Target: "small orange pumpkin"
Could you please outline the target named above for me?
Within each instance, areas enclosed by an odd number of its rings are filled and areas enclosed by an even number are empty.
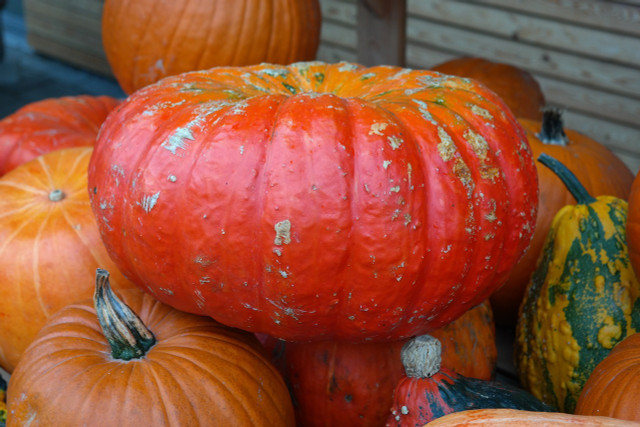
[[[604,416],[627,420],[640,422],[640,332],[629,336],[615,346],[611,352],[595,367],[584,386],[581,393],[575,410],[575,414]]]
[[[209,318],[180,312],[137,290],[122,293],[123,302],[109,287],[107,271],[98,268],[94,300],[67,306],[51,317],[31,346],[27,349],[11,377],[7,398],[9,414],[7,426],[41,425],[62,426],[243,426],[294,426],[293,407],[285,384],[273,365],[267,360],[259,343],[252,334],[222,325]]]
[[[17,166],[53,150],[81,146],[93,146],[100,128],[108,113],[114,109],[120,101],[108,96],[77,95],[40,100],[26,105],[8,116],[0,120],[0,175],[4,174]]]
[[[113,270],[113,283],[119,287],[135,287],[118,270],[103,245],[89,201],[87,186],[87,170],[92,151],[92,147],[77,147],[53,151],[15,168],[0,178],[0,287],[0,364],[8,373],[13,370],[21,355],[50,315],[66,305],[90,297],[92,293],[92,279],[96,268],[100,266]]]
[[[538,158],[543,153],[550,155],[568,167],[592,196],[609,195],[627,200],[634,176],[624,162],[605,146],[589,137],[571,129],[565,129],[560,111],[556,109],[545,109],[543,121],[536,121],[524,119],[519,120],[525,130],[534,158]],[[517,323],[518,309],[524,295],[525,289],[534,270],[555,214],[565,205],[573,205],[577,202],[563,183],[551,170],[536,161],[539,189],[538,213],[532,239],[529,248],[511,272],[507,281],[503,286],[492,294],[491,299],[496,325],[513,327]]]

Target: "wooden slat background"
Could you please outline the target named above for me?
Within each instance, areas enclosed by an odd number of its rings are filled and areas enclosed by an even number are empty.
[[[577,0],[407,0],[406,66],[413,68],[428,68],[446,60],[461,56],[481,56],[494,61],[512,64],[530,71],[540,83],[549,104],[565,109],[565,123],[567,127],[581,132],[609,147],[636,173],[640,168],[640,1]],[[357,0],[321,0],[323,15],[322,40],[317,59],[327,61],[357,61]]]

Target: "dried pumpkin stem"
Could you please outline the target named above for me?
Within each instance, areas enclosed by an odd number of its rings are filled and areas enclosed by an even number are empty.
[[[97,315],[105,337],[110,344],[112,357],[121,360],[129,360],[143,357],[154,344],[156,340],[152,332],[147,328],[139,317],[123,302],[113,292],[109,283],[109,272],[99,268],[96,272],[96,287],[94,297],[94,303]]]
[[[566,166],[556,159],[544,153],[543,153],[538,157],[538,161],[553,171],[563,182],[569,191],[574,197],[579,204],[588,204],[597,201],[594,197],[590,195],[578,179]]]
[[[405,343],[401,350],[401,358],[407,377],[416,378],[428,378],[439,372],[441,361],[441,344],[438,339],[429,335],[422,335],[414,338]]]

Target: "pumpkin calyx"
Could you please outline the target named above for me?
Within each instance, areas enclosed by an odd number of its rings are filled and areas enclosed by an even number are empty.
[[[542,124],[540,132],[535,135],[544,144],[565,146],[568,145],[568,138],[565,134],[561,110],[553,108],[546,108],[543,112]]]
[[[111,346],[111,353],[113,358],[126,361],[143,357],[156,342],[155,336],[144,324],[140,318],[123,302],[114,293],[109,283],[109,272],[99,267],[96,272],[96,287],[94,295],[94,303],[97,315],[105,337]]]
[[[422,335],[414,338],[405,343],[401,350],[401,358],[405,371],[407,377],[414,378],[429,378],[440,371],[441,357],[441,344],[438,339],[429,335]]]
[[[559,177],[576,200],[578,204],[589,204],[597,201],[594,197],[590,195],[574,174],[561,162],[545,153],[541,153],[537,160],[550,169]]]
[[[49,193],[48,197],[50,201],[57,202],[63,200],[66,196],[66,195],[62,190],[58,189],[54,189]]]

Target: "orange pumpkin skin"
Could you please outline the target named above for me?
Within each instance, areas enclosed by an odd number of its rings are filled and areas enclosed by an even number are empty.
[[[491,427],[495,426],[516,427],[544,427],[567,426],[594,427],[611,427],[636,426],[640,424],[636,423],[631,423],[608,417],[577,415],[555,412],[540,412],[510,409],[478,409],[455,412],[436,419],[425,425],[431,427],[447,427],[484,426]]]
[[[294,423],[293,409],[286,385],[274,367],[268,362],[258,341],[250,334],[220,324],[207,317],[197,316],[175,310],[138,290],[126,290],[120,296],[155,336],[156,343],[142,358],[125,361],[112,358],[110,346],[101,329],[92,301],[81,302],[64,308],[52,316],[23,356],[11,377],[7,400],[9,414],[7,426],[41,425],[60,426],[235,426],[292,427]]]
[[[0,175],[3,175],[17,166],[53,150],[81,146],[93,146],[101,125],[110,111],[116,107],[120,101],[108,96],[99,96],[80,95],[55,98],[50,98],[31,103],[21,108],[12,114],[0,120]]]
[[[258,64],[264,62],[284,64],[315,59],[320,40],[321,12],[318,0],[199,0],[187,2],[144,0],[135,1],[123,0],[107,0],[104,4],[102,19],[103,46],[112,71],[125,92],[129,94],[164,77],[190,71],[202,70],[218,66],[240,66]]]
[[[113,284],[122,287],[135,287],[119,273],[103,244],[89,202],[87,187],[87,170],[92,147],[77,147],[50,152],[18,167],[0,178],[0,260],[0,365],[9,372],[13,370],[21,355],[50,315],[66,305],[90,297],[93,291],[92,283],[96,267],[105,267],[113,272]],[[60,191],[65,195],[59,201]]]
[[[577,403],[575,413],[582,415],[595,415],[640,422],[640,405],[638,399],[640,395],[640,332],[629,336],[615,346],[609,354],[595,367],[584,386]]]
[[[407,340],[384,343],[352,343],[336,341],[325,341],[309,343],[286,342],[266,336],[258,336],[270,355],[272,361],[281,372],[294,396],[297,424],[303,426],[383,426],[388,418],[394,388],[404,375],[400,354],[402,346]],[[493,377],[497,356],[494,327],[489,302],[485,301],[446,326],[430,333],[442,342],[442,365],[468,376],[488,380]]]
[[[545,105],[545,98],[540,86],[531,73],[518,67],[506,63],[494,62],[480,57],[462,57],[450,60],[432,67],[431,69],[447,74],[470,78],[480,81],[504,100],[516,117],[537,120],[542,119],[542,110]]]
[[[316,61],[280,66],[221,67],[169,77],[136,92],[103,125],[89,169],[90,195],[105,245],[126,276],[164,302],[184,311],[212,316],[221,323],[291,341],[351,340],[360,342],[398,340],[445,325],[484,300],[502,283],[529,244],[537,208],[537,177],[525,135],[514,117],[495,94],[477,82],[428,71],[386,66],[366,67],[348,63],[328,64]]]
[[[640,179],[638,174],[634,179],[628,199],[628,205],[629,209],[628,213],[626,234],[630,261],[633,267],[635,274],[640,278]]]
[[[595,197],[601,195],[610,195],[626,200],[629,195],[634,176],[624,162],[606,147],[598,142],[574,130],[562,128],[561,122],[556,124],[566,135],[566,145],[559,145],[560,141],[544,142],[545,138],[540,134],[543,122],[521,119],[520,122],[525,130],[534,158],[538,157],[541,153],[545,153],[559,160],[573,172],[591,195]],[[519,306],[523,298],[525,289],[534,270],[554,216],[564,205],[573,205],[577,202],[557,176],[548,168],[536,161],[536,166],[540,191],[538,205],[538,214],[532,239],[529,248],[511,272],[506,283],[490,296],[496,324],[501,325],[512,326],[516,324]],[[550,110],[544,114],[559,114]],[[561,119],[557,117],[548,120]]]

